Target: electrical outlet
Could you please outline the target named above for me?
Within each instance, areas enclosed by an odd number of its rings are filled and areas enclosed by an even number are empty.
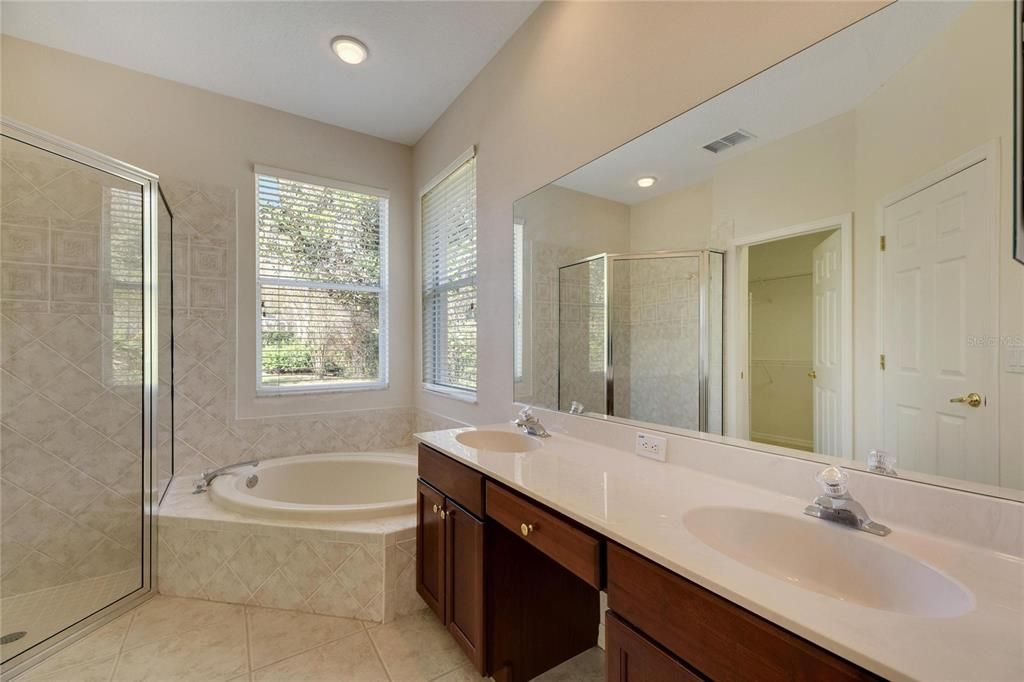
[[[666,438],[638,432],[636,435],[635,446],[635,454],[660,461],[666,461],[667,455],[667,442]]]

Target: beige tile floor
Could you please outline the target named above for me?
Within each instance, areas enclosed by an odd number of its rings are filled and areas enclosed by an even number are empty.
[[[46,680],[74,682],[147,681],[265,681],[314,682],[325,681],[384,682],[479,682],[480,678],[433,614],[425,610],[383,625],[305,613],[173,597],[157,596],[17,678],[19,682]],[[594,682],[603,679],[601,650],[593,649],[541,676],[545,682]]]

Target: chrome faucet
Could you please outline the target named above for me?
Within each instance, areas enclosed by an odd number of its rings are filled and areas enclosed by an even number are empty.
[[[818,496],[804,509],[804,513],[818,518],[852,527],[879,536],[885,536],[892,532],[890,528],[871,520],[863,506],[850,495],[847,488],[848,474],[837,466],[830,466],[817,474],[816,479],[825,493]]]
[[[513,424],[529,435],[544,438],[551,436],[541,423],[532,413],[531,407],[527,406],[522,409]]]
[[[196,479],[193,494],[199,494],[207,491],[209,487],[218,476],[232,472],[233,470],[249,466],[255,467],[260,463],[258,459],[228,465],[212,470],[205,471],[201,474],[201,478]]]

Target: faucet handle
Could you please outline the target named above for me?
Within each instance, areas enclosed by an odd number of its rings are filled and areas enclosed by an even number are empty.
[[[828,497],[840,497],[846,494],[848,489],[847,485],[849,478],[848,474],[840,468],[836,466],[830,466],[817,474],[815,479]]]
[[[526,405],[520,410],[518,414],[519,418],[523,420],[527,420],[532,419],[532,406]]]
[[[868,459],[868,470],[872,472],[893,476],[898,475],[895,468],[896,462],[896,456],[884,450],[874,449],[869,452]]]

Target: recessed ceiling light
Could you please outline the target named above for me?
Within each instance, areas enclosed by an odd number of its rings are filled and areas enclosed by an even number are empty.
[[[332,49],[338,58],[347,64],[356,65],[361,63],[368,57],[368,50],[365,44],[355,38],[348,36],[337,36],[331,42]]]
[[[657,178],[650,176],[644,176],[646,177],[641,177],[636,180],[637,185],[642,188],[648,188],[653,186],[657,182]]]

